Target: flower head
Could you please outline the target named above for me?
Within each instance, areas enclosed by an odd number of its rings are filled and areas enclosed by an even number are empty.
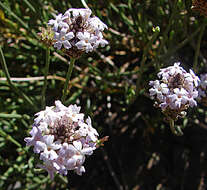
[[[198,98],[197,98],[203,105],[207,105],[207,74],[201,74],[200,77],[200,82],[198,88]]]
[[[158,74],[158,76],[159,80],[152,81],[148,84],[152,87],[149,89],[150,95],[151,97],[156,100],[156,105],[162,109],[162,111],[167,117],[169,119],[177,120],[178,117],[182,117],[184,113],[184,112],[189,106],[193,107],[197,105],[196,99],[198,95],[198,92],[196,88],[197,87],[200,80],[199,79],[194,73],[191,69],[189,73],[184,70],[180,65],[180,63],[175,63],[174,65],[160,70]]]
[[[102,31],[108,27],[97,17],[93,16],[91,17],[92,13],[90,9],[83,9],[85,8],[78,9],[72,8],[67,10],[64,14],[58,14],[55,19],[49,20],[48,25],[53,28],[54,34],[53,44],[55,48],[64,50],[66,54],[74,58],[78,57],[84,52],[88,53],[94,50],[100,46],[103,47],[109,43],[103,38]]]
[[[56,172],[66,176],[68,170],[74,170],[78,175],[82,175],[82,173],[86,171],[83,165],[85,161],[86,155],[92,155],[96,147],[98,140],[98,134],[96,130],[92,126],[90,117],[89,116],[85,122],[84,119],[84,114],[80,112],[80,108],[76,105],[71,105],[68,107],[64,106],[60,101],[55,101],[55,106],[48,107],[44,110],[36,114],[36,118],[32,129],[30,133],[32,137],[24,138],[28,146],[34,146],[34,153],[40,154],[40,158],[43,162],[43,165],[38,166],[48,171],[49,174],[53,179],[55,171]]]

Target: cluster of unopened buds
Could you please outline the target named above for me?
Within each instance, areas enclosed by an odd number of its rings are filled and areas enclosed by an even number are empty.
[[[90,9],[86,9],[82,8],[80,9],[70,8],[63,14],[61,13],[57,15],[55,19],[50,19],[48,25],[52,28],[53,34],[52,36],[49,28],[48,31],[48,36],[50,37],[45,37],[46,33],[44,29],[41,34],[42,40],[49,44],[53,44],[55,48],[63,50],[67,55],[73,58],[77,58],[81,56],[81,54],[85,52],[87,53],[92,51],[101,45],[103,47],[109,43],[104,39],[102,34],[103,30],[108,27],[97,17],[95,16],[90,17],[92,13]]]
[[[174,65],[160,70],[158,74],[158,76],[159,80],[151,81],[149,83],[151,87],[149,91],[152,98],[156,100],[155,105],[161,108],[162,111],[165,115],[168,120],[172,120],[176,121],[179,117],[182,117],[186,115],[186,111],[190,105],[191,108],[192,107],[197,106],[196,98],[198,97],[198,91],[196,87],[197,87],[199,83],[199,79],[194,73],[191,69],[189,73],[184,70],[180,65],[180,63],[175,63]]]
[[[207,74],[201,74],[200,77],[200,82],[198,88],[198,97],[199,103],[200,101],[203,105],[207,106]]]
[[[33,146],[34,153],[40,154],[40,160],[43,160],[44,165],[39,165],[40,168],[47,170],[51,178],[53,178],[56,172],[63,175],[67,175],[68,170],[73,170],[79,175],[86,171],[83,165],[86,155],[92,155],[94,150],[99,146],[98,134],[95,128],[92,128],[90,116],[84,122],[84,114],[80,112],[80,107],[75,105],[71,105],[68,107],[64,106],[60,101],[55,101],[55,106],[48,107],[44,110],[37,113],[34,122],[32,130],[30,132],[31,137],[24,138],[28,146]]]

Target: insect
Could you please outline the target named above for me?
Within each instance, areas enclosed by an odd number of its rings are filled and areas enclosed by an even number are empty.
[[[170,84],[170,86],[173,88],[181,88],[183,86],[184,80],[184,79],[180,73],[176,74],[174,77],[173,75],[170,81],[171,86]]]
[[[83,23],[83,18],[80,14],[76,19],[76,24],[80,27],[82,27]]]

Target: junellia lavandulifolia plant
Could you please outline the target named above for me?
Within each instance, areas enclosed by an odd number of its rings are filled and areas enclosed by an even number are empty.
[[[66,98],[67,92],[68,83],[70,79],[74,64],[76,59],[77,59],[85,52],[91,52],[100,46],[104,47],[108,43],[103,37],[102,31],[107,27],[99,18],[94,16],[92,18],[91,15],[92,13],[90,9],[74,9],[72,8],[68,10],[63,14],[61,13],[57,15],[55,19],[51,19],[48,24],[50,26],[46,29],[44,29],[40,35],[43,41],[48,45],[52,44],[56,48],[63,51],[66,55],[70,57],[70,64],[68,70],[64,87],[63,94],[61,100],[64,102]],[[48,38],[47,36],[48,33]]]
[[[178,127],[175,126],[174,122],[178,120],[178,118],[183,118],[186,114],[187,108],[197,106],[196,98],[198,97],[198,92],[197,88],[200,80],[194,73],[191,69],[188,74],[180,65],[180,63],[175,63],[174,65],[166,68],[161,69],[157,75],[159,80],[152,81],[151,80],[149,84],[152,88],[149,90],[151,98],[155,100],[155,106],[161,108],[162,112],[165,116],[170,125],[172,132],[177,135],[183,135],[182,130]]]
[[[44,84],[42,92],[42,107],[45,108],[45,95],[47,84],[47,77],[49,69],[50,46],[53,46],[59,50],[63,51],[70,59],[70,63],[66,77],[61,101],[56,101],[54,106],[48,107],[44,110],[37,113],[37,117],[34,121],[32,130],[30,131],[31,137],[24,138],[28,146],[33,146],[34,153],[40,154],[40,159],[44,163],[37,165],[41,168],[47,170],[51,178],[53,178],[55,172],[66,176],[69,170],[73,170],[80,175],[86,170],[83,165],[86,155],[91,155],[95,149],[103,144],[103,142],[107,140],[107,137],[98,140],[98,133],[92,126],[90,116],[84,122],[84,114],[80,112],[80,108],[76,105],[71,105],[67,107],[62,104],[66,100],[68,85],[76,58],[77,59],[84,53],[91,52],[100,46],[104,47],[108,43],[103,37],[102,31],[108,27],[97,17],[91,17],[91,9],[77,9],[71,8],[63,14],[61,13],[57,15],[55,19],[49,20],[48,27],[47,29],[43,29],[40,34],[41,40],[47,45]]]

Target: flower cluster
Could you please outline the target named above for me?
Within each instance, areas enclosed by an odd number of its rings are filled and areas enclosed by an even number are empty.
[[[206,106],[207,104],[207,74],[201,74],[200,77],[200,82],[198,88],[198,100],[202,102],[201,103],[205,104]]]
[[[186,114],[185,111],[189,106],[192,107],[197,106],[197,103],[195,99],[198,97],[198,90],[195,88],[197,87],[199,82],[199,78],[198,78],[191,69],[189,73],[185,71],[181,66],[180,68],[180,63],[175,63],[174,65],[163,69],[158,73],[158,76],[159,80],[151,81],[150,81],[149,85],[152,86],[149,91],[152,98],[156,100],[156,105],[161,108],[163,112],[167,117],[169,119],[177,120],[178,118],[183,116]]]
[[[64,106],[60,101],[55,101],[55,106],[48,107],[44,110],[37,113],[34,122],[32,130],[30,132],[31,137],[24,138],[28,146],[34,146],[33,151],[36,153],[40,154],[40,159],[43,160],[44,165],[39,165],[40,168],[47,170],[51,178],[53,178],[55,172],[59,173],[63,175],[67,175],[68,170],[73,170],[79,175],[86,171],[83,165],[86,155],[92,155],[97,146],[98,140],[98,134],[96,130],[92,126],[90,116],[84,122],[84,114],[80,112],[80,108],[75,105],[71,105],[68,107]]]
[[[63,49],[66,53],[68,55],[75,58],[78,57],[84,52],[88,53],[100,46],[104,47],[108,43],[103,37],[102,31],[107,27],[99,18],[94,16],[92,18],[91,15],[92,13],[90,9],[78,9],[72,8],[67,10],[64,14],[58,14],[55,19],[50,19],[48,25],[51,26],[54,32],[54,47],[58,49]]]

